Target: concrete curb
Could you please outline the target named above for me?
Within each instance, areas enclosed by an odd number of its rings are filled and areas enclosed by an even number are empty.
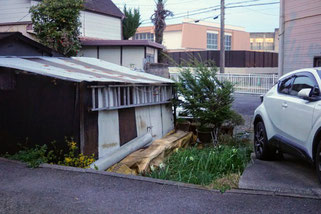
[[[38,168],[45,168],[49,169],[66,171],[70,172],[87,173],[114,177],[119,178],[132,180],[139,181],[154,183],[162,185],[169,185],[178,187],[185,188],[207,191],[223,194],[219,190],[211,189],[198,185],[179,182],[164,180],[147,177],[121,174],[111,172],[92,170],[94,169],[85,169],[73,167],[64,166],[51,164],[41,164]],[[286,193],[273,191],[258,190],[242,189],[233,189],[225,192],[224,194],[239,194],[262,195],[272,196],[291,197],[297,198],[316,199],[320,201],[321,197],[313,195],[303,195],[290,193]],[[2,158],[0,156],[0,161],[4,161],[22,165],[27,167],[27,164],[19,161]]]
[[[111,172],[103,171],[99,171],[92,169],[85,169],[73,167],[64,166],[49,164],[42,164],[38,167],[42,168],[46,168],[58,170],[68,171],[72,172],[87,173],[102,175],[115,177],[125,179],[155,183],[163,185],[169,185],[186,188],[190,188],[195,189],[212,191],[217,193],[221,193],[219,190],[209,189],[205,187],[198,185],[179,182],[174,181],[164,180],[147,177],[131,175],[120,174]]]

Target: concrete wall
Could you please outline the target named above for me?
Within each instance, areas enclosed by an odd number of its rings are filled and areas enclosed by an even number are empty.
[[[148,130],[149,126],[154,140],[161,138],[165,135],[170,131],[174,129],[174,125],[173,116],[171,105],[159,105],[139,107],[135,107],[135,115],[137,131],[137,136],[139,137],[146,134]],[[111,111],[100,111],[98,115],[98,136],[98,154],[99,158],[110,154],[119,148],[120,148],[119,118],[118,114],[118,110]]]
[[[313,67],[314,57],[321,56],[321,9],[321,0],[287,0],[283,2],[284,4],[284,24],[283,22],[284,29],[284,46],[280,48],[281,60],[283,57],[283,70],[282,67],[282,63],[280,62],[281,67],[280,67],[284,74],[294,70],[309,67]],[[280,32],[281,36],[283,32]]]
[[[121,21],[121,19],[99,14],[94,13],[86,11],[81,11],[80,17],[81,23],[82,23],[80,33],[81,31],[81,36],[105,39],[114,40],[120,40],[122,36]]]
[[[169,32],[165,32],[164,35],[163,45],[168,49],[168,48],[173,49],[181,49],[182,47],[182,31],[167,31]]]
[[[169,52],[184,50],[190,51],[207,50],[207,32],[212,31],[216,32],[220,35],[220,26],[219,24],[211,22],[200,21],[196,24],[193,19],[184,20],[182,24],[168,25],[167,26],[164,32],[164,44]],[[250,34],[243,29],[245,28],[227,25],[225,30],[226,34],[232,35],[232,50],[250,50]],[[137,33],[154,33],[154,27],[151,26],[147,27],[142,27],[138,28]],[[220,37],[218,35],[218,50],[220,47]]]
[[[207,48],[207,32],[214,31],[212,32],[218,33],[218,51],[220,48],[220,28],[216,28],[207,26],[194,24],[190,23],[184,23],[183,26],[183,33],[182,46],[184,49],[193,50],[206,50]],[[250,34],[244,31],[233,30],[231,29],[227,29],[226,28],[225,33],[232,36],[232,45],[231,50],[250,50]]]

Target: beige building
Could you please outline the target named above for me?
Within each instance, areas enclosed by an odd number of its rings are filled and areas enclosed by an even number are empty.
[[[196,21],[191,19],[185,19],[182,24],[167,25],[166,29],[164,33],[164,39],[163,44],[169,52],[178,51],[188,51],[211,50],[220,50],[220,28],[219,24],[211,22],[200,21]],[[246,33],[244,28],[240,27],[232,26],[227,25],[225,31],[225,42],[226,50],[250,50],[250,35],[247,31]],[[139,27],[136,33],[132,40],[149,40],[154,41],[154,27],[149,26],[147,27]]]
[[[250,40],[251,50],[256,51],[274,52],[278,52],[279,50],[279,29],[275,29],[275,31],[273,32],[251,32],[250,35]]]
[[[321,0],[281,0],[280,11],[280,39],[279,70],[279,74],[284,74],[294,70],[308,67],[321,66]]]

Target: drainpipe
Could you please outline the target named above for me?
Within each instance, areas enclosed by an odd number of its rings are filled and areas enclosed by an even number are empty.
[[[90,165],[90,168],[95,169],[101,171],[106,170],[126,157],[130,154],[147,145],[152,142],[153,139],[151,133],[148,133],[131,141],[127,143],[111,154],[108,155],[104,157],[100,158],[95,162]]]
[[[278,74],[280,78],[284,73],[284,43],[285,25],[285,0],[281,0],[280,3],[280,24],[279,29],[280,27],[279,34],[279,67]]]

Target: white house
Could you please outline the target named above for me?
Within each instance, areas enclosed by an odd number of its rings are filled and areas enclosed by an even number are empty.
[[[156,63],[158,59],[157,54],[157,49],[161,49],[164,47],[153,42],[144,41],[144,42],[126,41],[122,40],[122,20],[125,16],[116,5],[110,0],[84,0],[84,10],[80,13],[81,29],[80,28],[81,38],[83,48],[78,56],[93,57],[101,59],[138,70],[143,69],[146,62]],[[35,5],[40,1],[30,0],[0,0],[0,32],[20,32],[30,38],[35,39],[32,27],[31,16],[29,12],[31,6]]]
[[[279,74],[281,75],[297,69],[309,67],[321,67],[321,16],[321,0],[281,0],[280,13],[280,42],[279,65]]]

